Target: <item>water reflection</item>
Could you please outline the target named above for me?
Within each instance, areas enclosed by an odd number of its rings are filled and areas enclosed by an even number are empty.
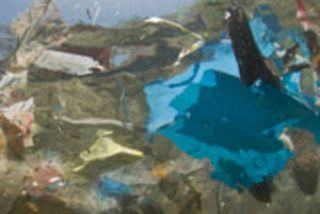
[[[137,0],[133,1],[121,0],[98,0],[94,1],[88,0],[54,0],[66,21],[73,24],[78,22],[91,23],[94,18],[98,24],[106,26],[113,26],[135,17],[161,16],[167,14],[172,13],[178,10],[192,5],[196,1],[194,0]],[[27,1],[13,0],[11,1],[6,1],[1,3],[0,14],[0,24],[6,24],[11,23],[14,18],[20,13],[24,11],[32,5],[32,1]]]

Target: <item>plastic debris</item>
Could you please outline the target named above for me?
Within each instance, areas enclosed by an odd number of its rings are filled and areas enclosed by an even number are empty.
[[[117,196],[126,195],[132,193],[132,192],[131,188],[127,185],[123,183],[113,180],[107,177],[101,177],[98,183],[98,187],[99,193],[100,191],[103,196]]]
[[[163,18],[157,17],[150,17],[145,20],[145,23],[154,24],[162,24],[167,25],[174,28],[179,29],[179,30],[192,36],[198,40],[189,47],[187,47],[183,48],[178,56],[177,60],[174,62],[173,66],[178,66],[185,57],[195,52],[204,46],[205,41],[204,36],[203,36],[200,34],[192,31],[188,29],[180,24]]]
[[[17,103],[7,108],[2,109],[2,112],[4,116],[15,124],[20,128],[24,135],[27,135],[30,131],[31,126],[33,121],[33,116],[34,100],[35,99],[31,98],[27,100]],[[25,144],[29,146],[29,143]]]
[[[77,119],[72,119],[68,117],[64,116],[63,116],[56,118],[62,121],[77,125],[112,125],[129,129],[132,129],[132,123],[126,123],[118,120],[112,119],[93,118]]]
[[[87,150],[84,151],[80,153],[80,157],[84,162],[84,164],[78,167],[74,168],[74,171],[79,171],[83,169],[89,162],[97,160],[101,160],[120,154],[125,154],[133,156],[142,157],[143,153],[140,151],[128,148],[118,144],[109,136],[113,134],[113,131],[98,130],[96,135],[95,138],[93,145]]]
[[[179,65],[184,58],[193,53],[197,51],[205,45],[205,42],[202,40],[200,40],[196,42],[189,47],[182,49],[182,50],[179,55],[177,60],[174,64],[174,66],[175,66]]]
[[[0,88],[1,92],[0,93],[2,104],[5,106],[7,106],[20,101],[21,97],[19,95],[19,91],[23,90],[26,87],[27,83],[27,77],[28,71],[18,73],[6,72],[5,71],[0,81]]]
[[[12,150],[14,154],[19,155],[23,152],[24,148],[33,146],[32,136],[33,134],[32,129],[33,119],[34,121],[33,114],[33,106],[34,108],[33,98],[29,98],[31,99],[21,102],[17,103],[9,107],[5,108],[1,110],[2,114],[1,119],[1,126],[5,141],[7,146]]]
[[[296,16],[301,25],[305,31],[311,31],[315,32],[319,37],[320,34],[320,29],[318,25],[316,24],[317,22],[313,20],[311,20],[308,9],[307,8],[304,0],[296,0],[296,5],[297,9],[296,12]],[[314,17],[317,18],[314,20],[317,20],[318,17]]]
[[[191,31],[180,24],[177,23],[160,17],[150,17],[145,20],[145,23],[158,24],[164,24],[178,29],[182,31],[182,32],[189,33],[196,38],[200,40],[204,40],[203,36],[202,35]]]
[[[266,83],[271,84],[279,88],[281,87],[280,79],[272,70],[268,68],[256,44],[247,19],[244,10],[239,6],[231,6],[227,12],[227,20],[228,32],[230,36],[232,42],[232,46],[239,66],[240,77],[242,82],[247,85],[251,85],[255,83],[259,78]],[[245,49],[248,51],[243,51]]]
[[[305,31],[309,30],[311,25],[312,25],[308,16],[308,13],[304,3],[304,0],[296,0],[297,8],[297,17],[303,27]]]
[[[130,46],[120,47],[116,46],[112,48],[111,57],[111,67],[112,69],[119,68],[131,65],[131,64],[140,59],[143,59],[147,57],[154,57],[156,54],[156,48],[155,44],[150,46]]]
[[[175,21],[154,17],[144,20],[133,20],[134,26],[112,28],[94,25],[105,15],[97,1],[86,11],[91,25],[80,24],[73,26],[65,26],[52,0],[39,0],[30,11],[21,16],[12,26],[12,30],[19,41],[15,52],[1,68],[0,93],[0,151],[15,154],[15,158],[0,154],[0,174],[3,179],[0,189],[0,208],[12,201],[7,198],[20,196],[9,213],[27,212],[94,213],[230,213],[246,209],[249,204],[253,213],[284,213],[283,199],[294,206],[295,213],[305,213],[307,198],[311,204],[318,204],[319,152],[311,137],[304,134],[306,129],[313,133],[315,142],[320,138],[320,88],[319,77],[320,65],[318,33],[307,4],[302,7],[300,2],[298,18],[305,29],[298,28],[292,17],[282,26],[270,7],[265,4],[259,5],[249,17],[245,12],[254,5],[244,9],[236,2],[226,13],[228,31],[217,35],[216,26],[222,26],[222,11],[227,8],[224,1],[201,1],[181,16],[166,16]],[[57,163],[52,159],[41,155],[56,149],[62,160]],[[34,122],[40,123],[43,129],[40,135],[32,139]],[[295,9],[290,8],[281,17],[294,15]],[[214,18],[210,21],[205,13],[213,14]],[[77,208],[75,212],[68,210],[65,206]],[[77,3],[73,9],[77,10],[83,6]],[[260,205],[267,202],[268,210]],[[35,153],[43,157],[33,159]],[[284,182],[279,185],[282,175]],[[280,3],[271,1],[275,6]],[[2,71],[7,69],[15,73]],[[277,191],[273,191],[275,182]]]
[[[42,27],[43,25],[47,25],[47,23],[52,23],[51,28],[57,27],[63,22],[57,8],[52,0],[36,0],[33,5],[30,9],[19,16],[14,22],[11,26],[11,30],[18,39],[25,41],[32,39],[35,35],[38,29]]]
[[[65,36],[60,36],[66,34],[66,27],[63,22],[60,16],[59,12],[57,8],[52,0],[36,0],[31,8],[20,16],[17,20],[15,20],[11,27],[11,30],[13,33],[19,40],[17,49],[16,50],[9,59],[9,63],[12,69],[17,70],[24,70],[28,68],[42,53],[48,47],[53,47],[58,44],[65,40]],[[42,31],[47,32],[47,36],[43,36],[38,33]]]
[[[294,151],[295,149],[294,142],[293,144],[291,137],[290,139],[290,135],[288,135],[288,128],[285,128],[281,134],[279,136],[279,140],[281,140],[284,144],[287,149],[291,151]]]
[[[23,139],[21,130],[18,127],[3,116],[0,116],[1,134],[1,151],[5,153],[6,154],[12,154],[15,156],[21,156],[25,148],[23,143],[24,139]]]
[[[317,109],[314,105],[317,95],[315,95],[317,78],[314,72],[306,70],[289,73],[284,73],[283,60],[285,53],[280,55],[280,48],[287,49],[293,47],[292,45],[285,46],[286,41],[291,40],[298,45],[297,52],[292,54],[291,62],[309,63],[307,46],[303,39],[301,32],[295,30],[289,31],[282,30],[276,22],[265,24],[263,20],[267,20],[274,16],[270,11],[255,16],[247,21],[243,10],[236,6],[230,9],[227,14],[229,28],[230,40],[222,36],[219,42],[206,43],[199,51],[205,55],[209,52],[214,52],[214,56],[206,58],[189,66],[184,72],[169,79],[151,83],[144,88],[150,108],[150,114],[148,128],[150,134],[159,133],[173,140],[178,147],[195,158],[209,158],[215,167],[214,177],[234,187],[241,189],[263,180],[265,176],[277,175],[285,166],[287,162],[292,156],[290,152],[295,148],[283,132],[288,127],[297,127],[306,129],[319,136],[319,127]],[[259,121],[252,121],[252,126],[245,125],[244,121],[248,122],[250,118],[260,118],[265,116],[264,123],[270,125],[263,128]],[[239,111],[240,103],[248,110],[240,110],[246,114],[232,114]],[[248,142],[253,142],[254,137],[257,141],[245,149]],[[239,79],[250,86],[241,85]],[[249,112],[255,112],[256,116],[250,116]],[[281,91],[274,86],[286,89]],[[263,173],[259,166],[263,164]],[[237,133],[241,135],[232,139]],[[208,84],[209,75],[212,81]],[[305,112],[298,116],[301,110]],[[237,100],[233,99],[236,93]],[[260,130],[255,129],[261,125]],[[239,140],[244,137],[244,141]],[[254,102],[257,106],[253,107]]]
[[[88,57],[72,54],[61,52],[49,50],[45,51],[44,51],[42,55],[38,58],[34,65],[39,69],[46,69],[44,70],[60,73],[58,72],[63,73],[71,75],[77,75],[79,76],[88,74],[92,73],[92,69],[101,67],[99,63]]]
[[[31,183],[29,187],[30,188],[29,192],[33,195],[38,195],[38,196],[43,194],[47,191],[55,191],[65,186],[65,182],[61,172],[52,165],[53,164],[47,163],[49,164],[42,164],[33,168],[32,177]]]

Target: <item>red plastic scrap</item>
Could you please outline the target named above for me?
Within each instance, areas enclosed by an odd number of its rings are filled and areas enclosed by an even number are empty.
[[[297,7],[297,17],[305,31],[309,30],[312,24],[309,17],[306,6],[305,5],[304,0],[298,0],[296,1]]]
[[[64,186],[64,179],[62,173],[52,165],[48,163],[46,163],[38,166],[34,168],[32,176],[32,182],[29,187],[29,192],[33,195],[43,195],[46,191],[51,190],[49,191],[54,191],[60,187]]]

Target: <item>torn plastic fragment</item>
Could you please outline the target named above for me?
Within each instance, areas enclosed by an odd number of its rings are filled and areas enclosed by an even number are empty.
[[[309,30],[316,32],[317,35],[320,36],[320,30],[319,26],[314,23],[318,23],[315,20],[311,21],[307,8],[305,5],[305,1],[303,0],[296,0],[296,8],[297,6],[296,16],[302,27],[305,31],[311,31]]]
[[[84,164],[80,166],[75,168],[74,171],[79,171],[83,169],[88,163],[92,161],[101,160],[112,157],[119,154],[125,154],[138,157],[142,157],[144,155],[143,152],[125,147],[117,143],[109,136],[113,134],[113,131],[99,130],[98,130],[96,134],[95,139],[93,144],[89,149],[84,151],[80,153],[80,157],[84,162]]]
[[[285,128],[281,134],[280,133],[279,140],[281,140],[283,142],[285,146],[288,150],[293,151],[295,150],[295,147],[291,139],[289,134],[288,133],[288,128]]]
[[[62,19],[58,10],[53,0],[36,0],[30,9],[17,18],[11,26],[11,30],[17,38],[22,40],[22,42],[26,42],[31,40],[38,33],[38,29],[49,23],[48,27],[49,26],[53,28],[58,26],[62,23]]]
[[[124,122],[114,119],[95,118],[90,118],[76,119],[72,119],[68,117],[64,116],[60,116],[62,117],[57,117],[57,119],[61,120],[68,123],[78,125],[112,125],[124,128],[131,129],[132,129],[133,126],[132,123],[128,123]]]
[[[1,101],[2,101],[4,105],[9,105],[15,102],[17,102],[20,98],[18,94],[18,91],[26,87],[27,81],[27,76],[28,72],[24,70],[24,72],[17,73],[5,72],[0,81],[0,91]]]
[[[196,38],[200,40],[204,40],[202,35],[191,31],[185,27],[180,24],[163,18],[157,17],[150,17],[145,20],[145,23],[160,24],[164,24],[178,29],[182,31],[183,32],[189,33]]]
[[[182,49],[176,61],[173,65],[174,66],[178,66],[181,62],[182,59],[198,50],[205,45],[205,41],[204,37],[200,34],[192,31],[188,29],[180,24],[163,18],[157,17],[149,17],[149,18],[145,20],[145,23],[159,24],[163,24],[176,28],[185,33],[187,33],[197,39],[198,40],[189,47],[186,47]]]
[[[174,66],[176,66],[180,64],[182,60],[182,59],[191,54],[197,51],[205,45],[205,42],[202,40],[200,40],[196,42],[189,47],[183,48],[181,52],[180,52],[177,60],[174,64]]]
[[[159,133],[171,139],[181,149],[195,158],[209,158],[215,167],[214,177],[232,186],[240,184],[249,187],[252,183],[261,181],[262,177],[275,175],[279,173],[292,155],[293,146],[283,133],[285,127],[297,127],[309,130],[316,135],[316,139],[320,139],[319,132],[319,117],[316,110],[313,106],[314,102],[319,103],[318,92],[317,79],[315,73],[310,71],[302,75],[301,71],[289,73],[284,72],[283,59],[284,54],[278,54],[280,50],[286,50],[296,44],[299,46],[297,52],[290,61],[294,65],[301,63],[309,63],[308,59],[310,55],[309,51],[301,31],[295,29],[285,30],[279,29],[279,23],[274,23],[270,26],[262,21],[275,15],[269,12],[255,17],[249,21],[252,28],[244,30],[241,26],[243,19],[236,7],[230,11],[229,21],[235,21],[228,28],[234,35],[233,42],[239,45],[238,55],[250,53],[248,58],[238,56],[238,63],[229,39],[223,38],[218,42],[205,44],[200,50],[204,53],[213,52],[215,57],[204,58],[181,73],[167,80],[160,79],[145,86],[145,91],[150,109],[149,122],[147,126],[150,134]],[[277,70],[278,80],[275,85],[282,84],[286,90],[278,90],[271,86],[255,80],[263,77],[269,80],[270,69],[265,62],[266,57]],[[239,66],[245,64],[252,69],[243,69],[244,73],[251,77],[249,71],[260,71],[252,74],[252,87],[242,85],[239,81]],[[284,123],[288,124],[277,131],[277,135],[273,132],[264,133],[266,130]],[[204,73],[212,75],[212,84],[204,84]],[[250,126],[244,124],[251,118],[263,118],[264,123],[251,121]],[[192,76],[192,68],[198,64],[199,70]],[[245,51],[254,46],[256,53]],[[248,36],[249,30],[253,32],[254,37]],[[258,140],[250,146],[246,143],[255,141],[254,139]],[[268,74],[260,70],[263,63],[262,69],[269,72]],[[254,116],[247,115],[249,112],[258,115]],[[297,119],[295,123],[291,124],[291,119]],[[269,127],[262,128],[268,122]],[[250,39],[251,44],[244,42]],[[240,135],[232,139],[236,133]],[[243,107],[248,109],[238,111]],[[159,175],[166,174],[160,171]],[[257,130],[259,125],[262,129]],[[259,167],[263,165],[263,170]],[[290,45],[286,46],[287,41]],[[247,112],[243,114],[238,112]],[[243,136],[244,140],[240,140]]]
[[[42,53],[47,47],[51,48],[59,44],[66,39],[66,36],[59,36],[66,33],[66,26],[63,22],[53,0],[36,0],[31,8],[20,16],[11,26],[11,30],[18,39],[18,46],[14,54],[8,59],[8,63],[12,69],[19,70],[24,70],[28,68]],[[38,32],[46,32],[45,34],[46,36]]]
[[[8,146],[12,147],[15,153],[21,153],[24,147],[25,148],[33,146],[32,135],[33,135],[32,130],[32,126],[34,118],[33,113],[34,102],[33,98],[28,99],[30,100],[23,101],[1,110],[3,117],[1,120],[1,126],[8,142]]]
[[[296,15],[298,19],[303,27],[305,31],[309,30],[311,25],[312,25],[312,24],[309,18],[307,10],[304,3],[304,0],[296,0],[297,8],[297,13]]]
[[[96,140],[92,146],[90,147],[88,151],[85,151],[80,154],[80,156],[83,160],[88,161],[96,160],[98,159],[102,159],[113,156],[120,153],[123,153],[131,155],[140,157],[143,156],[143,153],[137,150],[127,148],[118,144],[110,137],[108,136],[113,134],[113,131],[109,131],[99,130],[96,136]]]
[[[43,52],[43,53],[36,61],[34,64],[36,68],[42,69],[46,69],[44,70],[55,72],[59,72],[71,75],[75,75],[79,76],[93,73],[91,68],[98,68],[102,66],[96,61],[88,57],[67,53],[56,51],[51,50],[47,50]]]
[[[29,192],[33,195],[37,195],[37,196],[41,195],[45,193],[45,191],[55,191],[65,186],[65,182],[61,172],[51,164],[47,163],[48,164],[41,164],[35,167],[34,168],[32,172],[32,178],[31,183],[29,187]]]
[[[27,71],[18,73],[5,72],[5,73],[2,77],[0,83],[0,89],[2,93],[6,90],[12,90],[19,87],[25,87],[27,82]]]
[[[254,39],[254,37],[245,13],[243,8],[238,5],[233,5],[228,9],[227,13],[230,14],[227,19],[228,32],[230,36],[232,42],[232,46],[238,63],[240,74],[241,81],[246,85],[252,85],[259,79],[278,88],[281,88],[281,84],[279,76],[273,72],[267,65],[264,61],[263,57],[258,48]]]

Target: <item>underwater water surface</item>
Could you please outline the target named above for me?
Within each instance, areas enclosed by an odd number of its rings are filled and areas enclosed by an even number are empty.
[[[133,1],[119,0],[97,0],[93,1],[89,0],[54,0],[55,5],[56,5],[65,21],[71,24],[83,23],[88,24],[94,23],[103,26],[116,26],[121,23],[137,18],[143,19],[143,18],[151,16],[160,16],[172,13],[190,7],[196,0],[177,0],[173,1],[167,0],[160,1],[154,0],[137,0]],[[15,18],[27,10],[33,4],[33,0],[24,1],[16,0],[6,1],[1,3],[0,12],[0,24],[4,25],[12,23]]]

